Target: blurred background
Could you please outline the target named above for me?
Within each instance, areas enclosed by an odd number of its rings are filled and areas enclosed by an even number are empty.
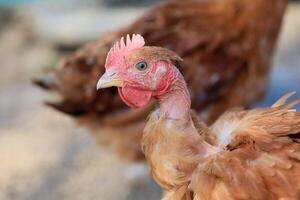
[[[146,199],[160,199],[161,192],[148,175],[147,166],[142,162],[133,163],[115,154],[110,150],[99,145],[97,139],[83,126],[79,126],[69,117],[43,104],[44,99],[54,98],[33,85],[31,80],[54,68],[62,57],[68,55],[87,42],[95,40],[104,32],[111,31],[128,24],[141,15],[152,5],[159,0],[68,0],[55,1],[23,0],[0,0],[0,162],[0,200],[53,200],[57,199],[74,200],[83,199],[87,200]],[[256,106],[265,106],[269,105],[282,95],[290,91],[296,91],[300,96],[300,1],[290,1],[286,10],[276,53],[274,57],[271,75],[266,97]]]

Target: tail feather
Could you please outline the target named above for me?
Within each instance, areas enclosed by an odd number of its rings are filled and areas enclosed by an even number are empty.
[[[271,106],[272,108],[276,107],[280,107],[284,105],[288,99],[296,93],[294,90],[293,92],[287,93],[287,94],[283,96],[279,99]]]
[[[283,96],[273,104],[271,108],[258,109],[250,110],[243,118],[240,123],[244,125],[239,125],[237,129],[241,129],[245,130],[247,129],[258,128],[263,130],[267,133],[271,135],[278,136],[287,136],[296,135],[300,133],[300,112],[291,108],[300,103],[300,98],[287,103],[287,101],[291,96],[295,94],[295,92],[291,92]]]
[[[296,99],[283,106],[283,108],[289,109],[299,104],[300,104],[300,98],[298,99]]]
[[[297,112],[297,110],[292,108],[297,105],[300,104],[300,98],[293,100],[292,101],[287,103],[287,100],[297,92],[290,92],[282,97],[272,105],[272,108],[278,108],[280,109],[274,112],[271,112],[271,116],[269,116],[269,118],[275,120],[271,123],[273,124],[267,130],[269,131],[274,130],[278,134],[274,134],[279,136],[288,135],[292,137],[295,137],[296,139],[300,132],[300,112]],[[275,130],[278,129],[277,131]]]

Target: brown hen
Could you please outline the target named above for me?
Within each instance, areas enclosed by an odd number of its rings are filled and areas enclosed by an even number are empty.
[[[121,101],[114,88],[96,93],[95,87],[99,74],[103,73],[106,53],[115,41],[128,33],[139,33],[143,35],[149,45],[166,47],[176,52],[184,59],[184,63],[177,65],[184,76],[191,92],[192,106],[206,123],[211,123],[224,111],[229,107],[241,105],[248,106],[262,97],[266,89],[271,61],[285,8],[288,0],[173,0],[163,2],[153,8],[131,25],[115,32],[104,34],[100,39],[81,48],[72,55],[62,60],[54,71],[52,80],[40,80],[35,82],[39,85],[57,93],[62,97],[62,102],[47,103],[65,113],[72,115],[77,120],[97,134],[101,142],[115,146],[122,154],[134,159],[143,159],[139,143],[145,119],[156,103],[153,103],[142,109],[135,111],[126,108]]]
[[[249,110],[238,108],[227,111],[209,128],[204,122],[200,122],[197,116],[191,112],[191,105],[190,94],[183,76],[174,64],[174,60],[178,60],[179,56],[169,50],[163,48],[144,46],[143,36],[133,35],[132,40],[128,35],[125,43],[123,38],[109,51],[105,67],[105,72],[97,83],[97,89],[117,86],[119,94],[124,102],[132,108],[139,108],[147,105],[152,97],[158,101],[159,108],[152,112],[144,130],[142,140],[142,148],[154,179],[165,192],[164,200],[273,200],[284,199],[295,200],[300,199],[300,113],[295,110],[293,106],[300,103],[300,98],[286,104],[286,100],[295,93],[288,94],[280,98],[272,107]]]

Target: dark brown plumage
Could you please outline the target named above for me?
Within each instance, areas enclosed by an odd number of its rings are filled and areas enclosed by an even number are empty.
[[[62,60],[54,72],[52,82],[36,81],[41,86],[60,94],[62,101],[49,104],[61,111],[76,117],[78,121],[92,129],[103,143],[116,145],[120,152],[134,159],[143,159],[139,144],[144,123],[146,117],[154,106],[154,103],[137,111],[129,110],[121,101],[115,89],[105,90],[97,93],[95,89],[97,80],[104,70],[104,64],[107,52],[114,42],[128,33],[141,33],[145,38],[148,45],[166,47],[176,52],[184,59],[184,63],[177,65],[186,79],[191,92],[192,106],[200,115],[203,120],[209,123],[213,122],[223,111],[232,106],[242,105],[247,106],[261,98],[266,90],[271,61],[282,18],[287,0],[175,0],[171,0],[158,5],[128,27],[115,32],[104,34],[98,41],[92,42],[81,48],[72,55]]]

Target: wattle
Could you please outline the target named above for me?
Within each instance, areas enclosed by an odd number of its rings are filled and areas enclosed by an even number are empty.
[[[121,98],[124,102],[127,105],[132,108],[139,108],[144,106],[150,101],[152,94],[152,92],[151,91],[143,90],[136,88],[134,88],[129,86],[125,86],[121,88],[118,88],[119,94]]]

